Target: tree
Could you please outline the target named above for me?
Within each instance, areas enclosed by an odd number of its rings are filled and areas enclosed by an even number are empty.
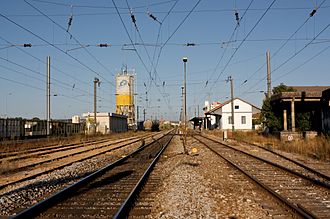
[[[261,117],[263,122],[263,126],[269,129],[267,130],[271,133],[278,131],[280,131],[282,127],[281,124],[281,120],[276,116],[270,103],[270,98],[266,98],[263,102],[262,108],[261,111]]]
[[[277,115],[270,102],[270,98],[266,98],[263,102],[261,113],[261,117],[263,122],[264,127],[268,128],[269,132],[271,133],[282,130],[282,123],[281,116],[279,115]],[[273,88],[273,94],[277,94],[283,92],[293,92],[296,90],[291,87],[286,86],[285,84],[281,83],[281,84]]]
[[[305,131],[310,131],[312,127],[311,120],[311,113],[309,112],[300,112],[302,113],[297,113],[296,120],[297,129],[298,127],[299,129],[299,130],[304,132]]]
[[[283,92],[292,92],[296,91],[294,88],[286,86],[285,84],[281,83],[281,84],[276,87],[275,87],[272,89],[273,93],[273,94],[277,94]]]

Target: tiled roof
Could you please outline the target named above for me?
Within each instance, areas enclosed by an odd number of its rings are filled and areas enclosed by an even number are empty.
[[[305,98],[311,98],[318,99],[322,97],[322,91],[326,90],[330,88],[330,86],[287,86],[296,90],[297,91],[289,92],[282,92],[272,95],[271,100],[273,101],[288,98],[294,98],[292,97],[298,98],[302,98],[302,96]],[[305,92],[303,95],[302,92]]]
[[[309,92],[321,92],[325,90],[330,88],[330,86],[288,86],[286,87],[290,87],[294,89],[295,91],[300,92],[304,92],[302,91]]]
[[[223,106],[229,104],[227,103],[231,103],[231,99],[228,100],[222,103],[218,106],[206,112],[205,111],[205,115],[207,113],[211,113],[223,107]],[[259,109],[259,108],[250,103],[249,103],[246,101],[239,98],[234,98],[235,101],[237,99],[242,101],[248,104],[257,109]]]

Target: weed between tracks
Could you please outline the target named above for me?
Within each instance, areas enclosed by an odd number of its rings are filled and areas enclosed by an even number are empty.
[[[323,136],[317,136],[316,138],[307,140],[302,140],[290,142],[282,142],[278,139],[273,136],[265,136],[261,135],[256,132],[248,132],[236,131],[233,136],[232,132],[228,132],[228,138],[234,138],[239,141],[244,141],[250,143],[257,144],[265,147],[269,149],[276,149],[291,153],[295,153],[299,154],[316,159],[326,161],[330,161],[330,139]],[[211,131],[205,131],[206,134],[210,134],[216,136],[221,139],[223,135],[223,131],[219,130],[213,130]]]

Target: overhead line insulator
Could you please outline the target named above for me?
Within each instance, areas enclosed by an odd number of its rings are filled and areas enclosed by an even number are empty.
[[[313,17],[315,15],[316,11],[316,9],[315,9],[310,13],[310,17]]]
[[[99,44],[96,46],[103,47],[108,47],[112,45],[109,45],[105,43],[106,44]]]

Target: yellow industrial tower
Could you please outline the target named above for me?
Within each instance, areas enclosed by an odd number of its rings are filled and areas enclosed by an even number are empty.
[[[128,126],[133,129],[135,126],[135,114],[134,93],[134,88],[135,78],[134,74],[130,73],[128,73],[127,70],[117,74],[116,79],[116,113],[119,114],[126,115],[128,118]]]

